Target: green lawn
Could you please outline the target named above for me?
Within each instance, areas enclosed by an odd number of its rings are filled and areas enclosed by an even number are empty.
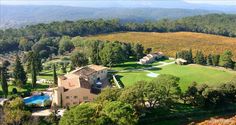
[[[160,68],[156,68],[152,70],[144,71],[127,72],[117,73],[118,77],[122,83],[126,86],[130,86],[137,82],[137,81],[144,80],[150,81],[151,80],[155,78],[149,77],[147,75],[150,71],[157,74],[170,74],[176,76],[180,78],[180,87],[184,90],[186,90],[189,85],[194,81],[201,84],[204,83],[208,84],[209,85],[214,85],[231,80],[234,78],[236,78],[236,72],[230,71],[226,71],[220,70],[216,68],[204,66],[196,65],[192,65],[182,66],[174,64],[170,64],[172,65],[165,66]]]
[[[35,88],[36,89],[32,89],[32,84],[30,84],[29,81],[26,85],[25,84],[23,88],[21,88],[17,87],[11,84],[10,83],[8,87],[9,95],[8,93],[9,96],[14,95],[12,93],[12,89],[15,88],[16,88],[19,93],[25,92],[28,90],[26,89],[31,89],[31,91],[40,91],[45,90],[50,86],[47,84],[37,84]],[[2,91],[2,87],[0,87],[0,98],[3,94]]]

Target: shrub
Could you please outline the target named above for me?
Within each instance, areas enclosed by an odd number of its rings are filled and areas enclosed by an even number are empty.
[[[18,92],[16,88],[13,88],[12,91],[13,94],[17,94]]]
[[[49,100],[45,100],[44,103],[45,108],[46,107],[50,107],[52,102]]]

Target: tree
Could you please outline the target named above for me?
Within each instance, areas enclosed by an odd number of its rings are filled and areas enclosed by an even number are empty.
[[[106,103],[106,104],[102,110],[102,115],[105,115],[106,117],[106,118],[110,119],[111,122],[108,124],[119,125],[133,125],[137,124],[138,120],[138,118],[135,114],[135,110],[132,106],[132,105],[122,102],[117,101],[114,101],[110,102]]]
[[[234,64],[233,60],[232,59],[233,55],[231,51],[225,51],[220,57],[219,65],[226,68],[233,68]]]
[[[39,73],[38,69],[39,70],[37,66],[38,66],[37,58],[38,56],[33,52],[29,52],[28,55],[28,68],[29,66],[28,70],[29,69],[31,73],[32,85],[33,89],[36,85],[37,77],[37,70]]]
[[[191,49],[189,50],[183,50],[176,53],[176,58],[181,58],[187,60],[188,63],[193,63],[192,50]]]
[[[140,108],[146,107],[145,106],[145,93],[149,92],[144,90],[146,90],[145,87],[148,83],[145,81],[138,81],[135,85],[124,89],[120,95],[118,99],[119,101],[124,102],[130,104],[135,108],[138,110]]]
[[[146,47],[145,54],[150,54],[152,52],[152,48],[147,48]]]
[[[203,53],[201,52],[203,51],[197,51],[196,56],[194,61],[196,64],[205,65],[206,64],[206,60]]]
[[[102,49],[101,50],[102,46],[101,48],[102,41],[93,41],[89,42],[89,48],[88,46],[89,50],[88,49],[89,52],[88,53],[90,60],[91,63],[94,64],[100,64],[101,61],[100,56],[99,54]]]
[[[71,55],[70,60],[71,58],[71,64],[74,66],[72,67],[77,67],[80,66],[78,67],[84,66],[88,64],[88,60],[86,56],[84,54],[77,51],[74,51]]]
[[[213,65],[213,61],[212,56],[210,53],[207,57],[207,65],[209,66]]]
[[[57,65],[53,64],[53,74],[54,84],[57,85],[58,83],[58,82],[57,79],[58,81],[57,77],[56,66]]]
[[[59,42],[59,53],[62,54],[66,52],[67,51],[71,52],[74,48],[74,46],[70,39],[71,38],[67,36],[63,36]]]
[[[18,81],[15,83],[18,83],[20,87],[21,86],[22,86],[26,84],[27,80],[26,72],[25,72],[20,60],[19,56],[17,54],[14,67],[13,72],[13,76],[15,80],[16,81]]]
[[[103,48],[100,52],[101,63],[106,66],[112,66],[113,64],[117,64],[123,62],[125,59],[123,55],[125,54],[123,50],[122,51],[121,43],[120,43],[116,41],[117,42],[107,42],[105,43]]]
[[[158,92],[157,98],[159,100],[155,100],[155,104],[156,103],[158,102],[159,105],[164,107],[168,107],[172,105],[175,100],[179,99],[181,92],[181,88],[180,90],[179,83],[178,85],[180,79],[179,78],[172,75],[166,75],[164,74],[159,76],[150,83],[152,85],[148,87],[150,88],[148,89],[153,89],[150,87],[154,87],[156,89],[154,90]],[[149,92],[149,94],[153,93],[151,92]],[[153,95],[148,95],[151,97]]]
[[[219,64],[220,55],[213,55],[212,58],[212,62],[213,66],[218,66]]]
[[[27,38],[22,37],[21,39],[20,37],[19,46],[18,46],[21,50],[26,51],[27,51],[31,49],[31,46],[33,46],[33,42],[28,40]]]
[[[119,96],[120,96],[120,95],[122,91],[121,89],[111,88],[107,88],[103,90],[102,91],[98,96],[96,99],[96,102],[103,103],[107,101],[117,101]]]
[[[31,63],[31,72],[32,86],[34,88],[36,86],[37,78],[36,66],[35,65],[36,63],[34,59],[33,59]]]
[[[93,103],[85,103],[81,104],[77,106],[73,107],[68,111],[65,112],[59,123],[59,125],[86,125],[95,124],[96,122],[96,118],[98,114],[97,113],[97,105]]]
[[[32,67],[31,62],[33,62],[34,60],[35,70],[37,75],[41,72],[43,68],[42,65],[41,59],[38,54],[32,51],[28,52],[26,59],[27,57],[26,61],[27,59],[27,72],[30,73],[31,73],[31,67],[32,69],[31,65]]]
[[[137,43],[132,45],[132,49],[134,53],[136,60],[138,60],[142,58],[144,54],[144,52],[143,54],[144,48],[142,44]]]
[[[20,125],[22,124],[30,118],[31,114],[30,112],[25,110],[25,108],[24,103],[22,99],[18,97],[19,98],[16,98],[8,103],[9,104],[4,105],[4,123],[14,125]]]
[[[1,77],[0,75],[1,80],[2,90],[5,97],[6,98],[7,98],[8,92],[8,87],[7,78],[6,73],[7,75],[7,71],[6,67],[0,67],[0,73]]]

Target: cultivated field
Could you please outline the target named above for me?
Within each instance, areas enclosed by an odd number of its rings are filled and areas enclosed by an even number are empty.
[[[166,33],[146,32],[145,32],[125,32],[121,33],[117,33],[100,35],[86,37],[86,38],[93,39],[105,40],[114,41],[116,40],[126,42],[130,42],[141,43],[147,48],[153,48],[153,51],[161,51],[165,53],[166,55],[174,57],[176,52],[177,51],[185,49],[189,49],[192,48],[194,53],[197,50],[201,50],[205,52],[206,54],[213,53],[217,53],[219,54],[226,50],[230,50],[232,51],[234,55],[234,59],[236,59],[236,38],[232,38],[214,35],[204,34],[200,33],[184,32]]]

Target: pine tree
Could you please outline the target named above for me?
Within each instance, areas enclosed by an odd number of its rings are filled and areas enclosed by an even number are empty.
[[[213,61],[212,56],[210,53],[207,58],[207,65],[210,65],[208,66],[213,65]]]
[[[220,57],[219,65],[226,68],[233,68],[234,67],[234,63],[232,59],[233,56],[231,51],[225,51]]]
[[[57,77],[56,69],[56,65],[54,63],[53,68],[53,72],[54,84],[57,85],[58,84]]]
[[[196,64],[205,65],[206,63],[206,59],[201,51],[197,51],[196,56],[194,61]]]
[[[219,65],[219,61],[220,55],[213,55],[212,58],[212,62],[213,66],[218,66]]]
[[[13,70],[13,76],[15,80],[16,81],[18,81],[15,83],[21,84],[18,86],[21,86],[25,84],[26,84],[27,80],[26,72],[25,72],[20,60],[19,56],[17,54],[15,62],[15,66]]]
[[[8,89],[7,78],[6,73],[7,75],[7,68],[5,67],[1,67],[0,70],[1,76],[1,80],[2,90],[5,97],[6,99],[8,94]]]

